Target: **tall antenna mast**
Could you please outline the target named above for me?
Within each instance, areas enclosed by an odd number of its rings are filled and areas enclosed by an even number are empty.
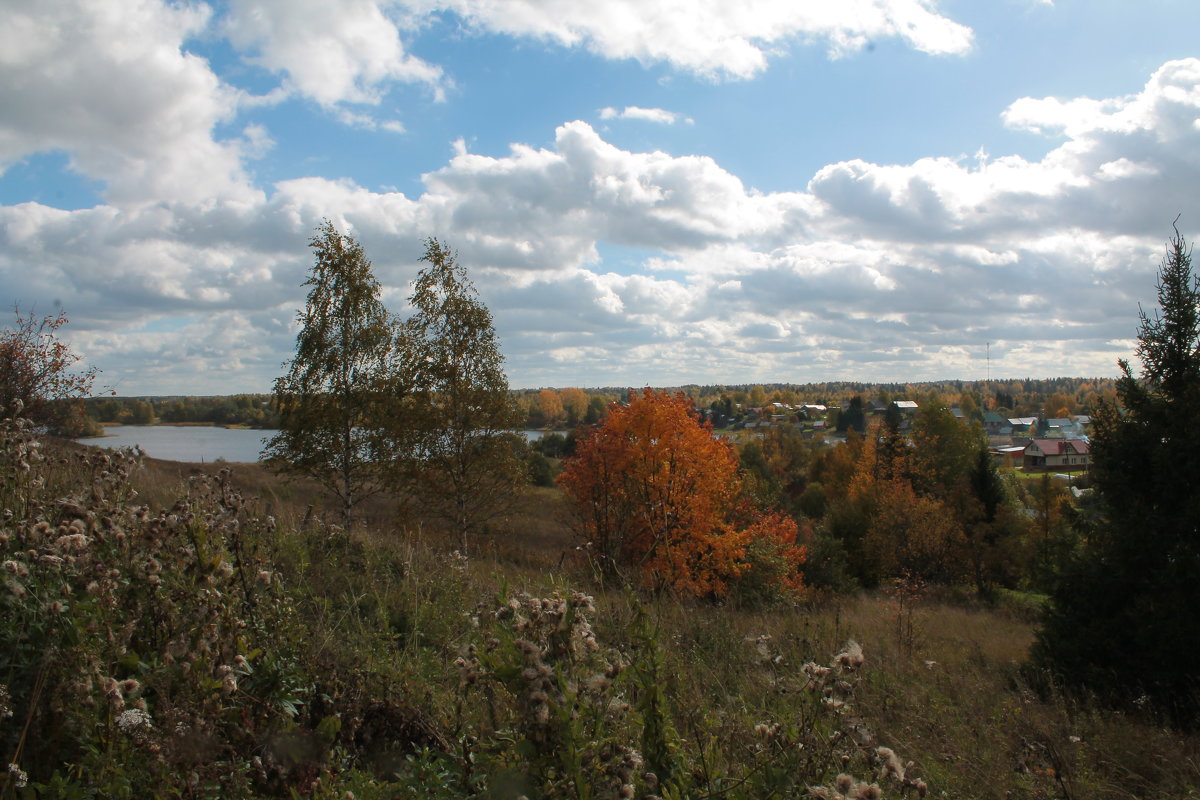
[[[990,340],[986,345],[987,371],[987,380],[990,384]]]

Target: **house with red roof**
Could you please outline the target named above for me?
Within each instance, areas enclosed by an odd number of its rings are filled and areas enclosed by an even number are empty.
[[[1045,439],[1039,438],[1031,441],[1025,448],[1023,454],[1023,465],[1025,469],[1051,469],[1063,471],[1086,470],[1090,467],[1090,449],[1087,441],[1075,438],[1063,439]]]

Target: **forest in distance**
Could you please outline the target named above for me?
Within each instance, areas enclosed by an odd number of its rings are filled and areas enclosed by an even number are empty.
[[[775,403],[795,408],[808,404],[827,406],[826,420],[831,429],[838,429],[838,413],[856,396],[868,403],[936,396],[952,408],[963,404],[980,412],[993,411],[1007,417],[1062,417],[1093,413],[1100,402],[1115,399],[1116,378],[1099,377],[1058,377],[1052,378],[995,379],[984,381],[885,382],[881,383],[838,381],[800,384],[790,383],[744,384],[696,384],[657,388],[689,397],[697,409],[724,416],[713,421],[719,427],[730,427],[753,410]],[[279,427],[270,393],[205,396],[130,396],[94,397],[83,401],[88,421],[84,428],[97,436],[102,424],[203,424],[270,429]],[[610,403],[626,400],[630,387],[512,389],[509,390],[527,430],[562,430],[599,421]],[[735,413],[723,415],[727,399]]]

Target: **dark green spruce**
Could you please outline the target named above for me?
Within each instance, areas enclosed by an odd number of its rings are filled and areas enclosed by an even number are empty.
[[[1098,498],[1098,512],[1084,530],[1083,546],[1058,582],[1035,649],[1035,657],[1067,684],[1079,686],[1110,700],[1147,708],[1177,725],[1193,727],[1200,723],[1200,639],[1196,635],[1200,611],[1200,282],[1192,271],[1190,247],[1176,230],[1158,274],[1159,312],[1141,313],[1136,354],[1142,365],[1141,377],[1135,377],[1129,364],[1121,360],[1116,405],[1106,405],[1095,417],[1093,449],[1093,482]]]

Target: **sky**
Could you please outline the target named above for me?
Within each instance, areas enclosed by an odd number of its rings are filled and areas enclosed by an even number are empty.
[[[119,396],[269,392],[294,350],[315,228],[326,218],[364,245],[388,308],[402,317],[427,236],[453,247],[492,314],[513,388],[1111,376],[1135,348],[1139,308],[1154,310],[1156,273],[1174,222],[1188,239],[1200,231],[1200,4],[1192,0],[539,0],[37,0],[0,0],[0,294],[6,312],[67,313],[63,337]]]

